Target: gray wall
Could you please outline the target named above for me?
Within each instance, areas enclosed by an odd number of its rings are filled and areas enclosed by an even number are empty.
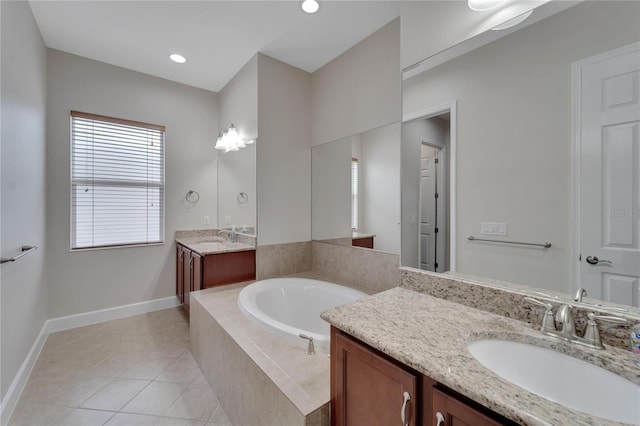
[[[400,19],[391,22],[312,74],[311,84],[312,144],[314,146],[380,127],[401,120],[401,77],[399,72],[400,50]]]
[[[311,74],[264,55],[258,53],[258,129],[259,139],[257,147],[258,219],[259,245],[268,245],[311,240],[311,126],[310,115],[311,93]]]
[[[640,2],[585,2],[406,81],[403,90],[404,115],[454,100],[458,101],[457,134],[457,271],[540,287],[569,291],[571,284],[572,217],[570,180],[571,174],[571,94],[570,71],[572,62],[640,40],[637,18],[640,13]],[[548,250],[517,250],[512,247],[475,244],[465,241],[470,234],[478,236],[481,221],[508,223],[508,238],[516,241],[551,242],[554,246]]]
[[[543,4],[548,0],[522,0],[507,2],[502,6],[490,11],[478,12],[472,10],[467,6],[467,1],[455,0],[451,1],[401,1],[401,68],[405,68],[450,47],[462,42],[538,6]]]
[[[244,225],[255,227],[257,219],[256,158],[257,143],[234,152],[217,151],[218,159],[218,227],[225,228],[235,225],[240,228]],[[218,115],[220,130],[230,124],[234,124],[242,138],[246,140],[256,138],[258,123],[257,117],[258,111],[258,81],[257,54],[224,86],[218,94]],[[244,204],[237,203],[237,196],[240,191],[248,194],[248,201]],[[230,223],[226,223],[228,216],[232,217]]]
[[[47,318],[47,293],[44,260],[46,252],[45,213],[45,157],[46,151],[45,136],[46,114],[46,49],[27,2],[4,2],[0,3],[1,27],[1,141],[0,150],[1,164],[0,257],[11,257],[18,254],[23,244],[36,244],[39,249],[14,263],[8,263],[1,266],[0,319],[1,324],[2,350],[0,375],[1,379],[1,394],[3,401],[12,382]]]
[[[201,228],[204,214],[216,219],[217,194],[215,141],[218,131],[217,94],[53,50],[48,50],[47,147],[47,253],[49,300],[49,317],[56,317],[172,296],[175,292],[175,257],[174,234],[176,230]],[[69,252],[70,207],[69,170],[69,110],[75,110],[157,124],[166,126],[165,177],[165,244],[156,246],[107,249]],[[189,188],[200,192],[200,201],[195,207],[185,202],[184,197]]]

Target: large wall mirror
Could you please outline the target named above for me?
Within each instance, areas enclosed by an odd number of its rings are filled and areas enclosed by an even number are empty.
[[[516,283],[571,295],[582,286],[591,298],[640,307],[640,24],[640,1],[587,1],[583,2],[549,2],[537,8],[525,22],[504,32],[491,31],[406,69],[403,75],[402,177],[402,265],[439,272],[449,271]]]
[[[400,253],[400,123],[394,123],[382,127],[312,147],[312,240],[340,245],[353,246],[396,254]]]
[[[218,153],[218,229],[227,229],[235,226],[237,230],[255,235],[257,219],[256,212],[257,203],[256,194],[256,143],[247,146],[238,151],[222,152]]]

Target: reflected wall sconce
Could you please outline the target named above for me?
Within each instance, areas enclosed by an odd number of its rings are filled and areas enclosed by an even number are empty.
[[[248,145],[255,143],[255,139],[244,141],[240,136],[236,128],[232,123],[220,132],[214,149],[222,150],[226,153],[232,151],[239,151],[239,149],[244,148]]]

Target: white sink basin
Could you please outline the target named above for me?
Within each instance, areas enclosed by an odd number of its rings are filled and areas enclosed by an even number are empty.
[[[619,422],[640,425],[640,386],[604,369],[555,351],[527,344],[503,340],[486,339],[467,343],[468,350],[480,363],[504,379],[518,386],[549,400],[591,415]]]

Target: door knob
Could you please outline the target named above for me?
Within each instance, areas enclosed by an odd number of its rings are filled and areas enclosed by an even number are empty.
[[[592,265],[596,265],[600,263],[606,263],[611,264],[612,262],[608,260],[601,260],[597,258],[599,257],[593,256],[587,256],[586,258],[586,262]]]

